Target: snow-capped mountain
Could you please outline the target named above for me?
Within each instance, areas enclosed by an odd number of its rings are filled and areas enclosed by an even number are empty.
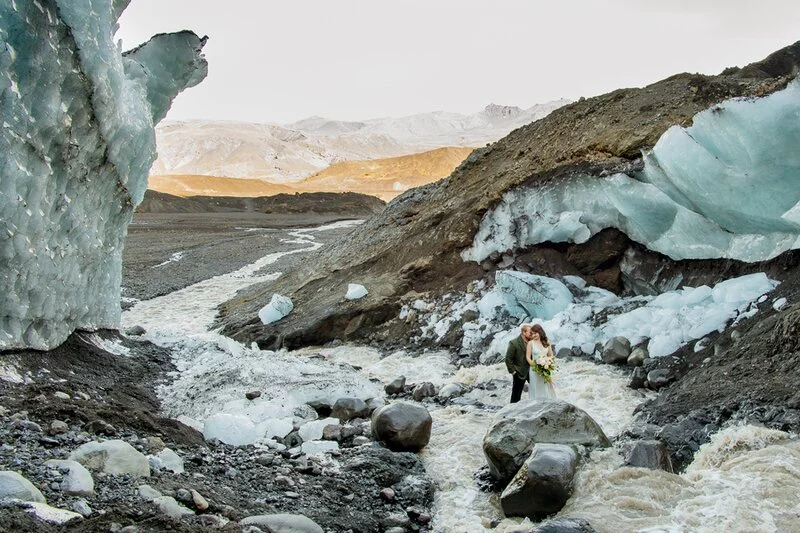
[[[525,109],[491,104],[480,112],[468,115],[440,111],[397,118],[383,118],[360,121],[340,121],[312,117],[287,125],[262,124],[218,121],[167,121],[157,127],[158,158],[151,169],[151,175],[204,175],[239,178],[255,178],[278,183],[297,182],[337,162],[356,160],[371,160],[412,154],[447,146],[474,147],[498,140],[514,129],[545,116],[569,101],[559,100]]]

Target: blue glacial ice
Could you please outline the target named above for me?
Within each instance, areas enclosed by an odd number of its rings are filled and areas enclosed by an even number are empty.
[[[604,228],[614,227],[624,232],[633,240],[674,259],[728,258],[751,262],[769,259],[800,245],[800,81],[796,79],[783,90],[762,98],[732,99],[698,114],[689,128],[673,127],[664,133],[652,150],[644,154],[645,168],[634,175],[618,174],[605,178],[581,175],[540,187],[520,187],[506,193],[500,203],[485,215],[471,247],[461,254],[465,260],[481,261],[492,252],[519,249],[547,241],[583,243]]]
[[[163,118],[176,94],[205,78],[207,65],[200,52],[205,42],[190,31],[158,36],[124,56],[112,40],[120,13],[129,2],[117,0],[53,0],[40,2],[8,1],[0,2],[0,114],[3,128],[0,143],[3,158],[0,185],[0,349],[28,348],[49,349],[63,342],[73,330],[118,326],[122,244],[135,206],[141,202],[147,186],[148,171],[155,157],[154,123]]]
[[[544,320],[548,320],[558,313],[564,310],[573,300],[571,292],[562,282],[556,279],[515,271],[496,271],[495,276],[495,287],[484,295],[477,305],[480,315],[484,317],[493,317],[500,308],[515,318],[522,319],[534,317]]]

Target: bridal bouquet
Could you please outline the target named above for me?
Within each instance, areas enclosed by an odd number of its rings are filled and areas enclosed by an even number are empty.
[[[545,382],[550,383],[552,380],[552,375],[555,371],[555,357],[551,355],[546,354],[534,360],[535,366],[534,364],[533,370],[543,378]]]

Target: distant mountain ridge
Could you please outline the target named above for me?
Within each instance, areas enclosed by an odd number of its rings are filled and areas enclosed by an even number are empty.
[[[498,140],[514,129],[543,117],[569,102],[565,99],[524,108],[491,104],[479,112],[467,115],[441,111],[396,118],[380,118],[361,121],[339,121],[318,117],[310,117],[288,125],[246,123],[223,121],[165,121],[156,128],[159,156],[151,170],[151,176],[188,175],[204,175],[234,178],[253,178],[278,184],[298,182],[338,162],[357,160],[370,160],[408,155],[444,147],[476,147]]]

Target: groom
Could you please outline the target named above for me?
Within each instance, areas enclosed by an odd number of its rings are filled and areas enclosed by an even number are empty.
[[[522,324],[520,335],[509,342],[505,358],[505,363],[508,370],[512,375],[512,390],[510,403],[515,403],[519,401],[521,397],[525,383],[529,378],[529,365],[526,359],[526,348],[527,342],[531,340],[532,332],[530,324]]]

